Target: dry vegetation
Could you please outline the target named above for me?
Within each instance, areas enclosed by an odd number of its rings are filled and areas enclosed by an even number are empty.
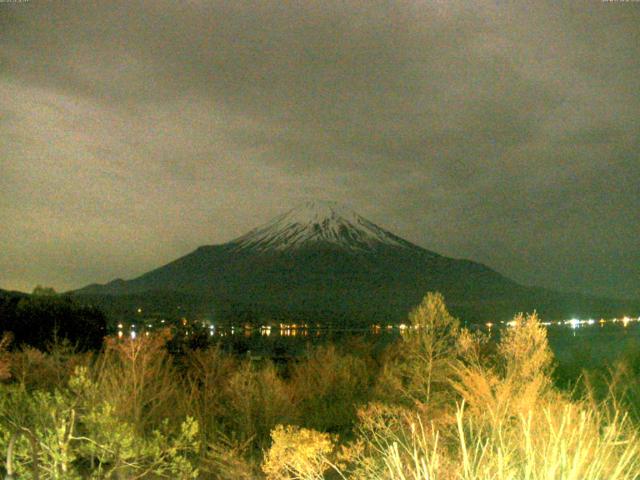
[[[640,478],[640,442],[638,424],[639,373],[629,363],[613,368],[603,375],[586,374],[571,392],[557,390],[552,380],[554,360],[547,343],[546,332],[535,315],[516,317],[516,326],[503,334],[498,344],[462,328],[447,311],[441,295],[431,294],[409,315],[413,328],[381,356],[373,355],[366,347],[343,349],[330,345],[309,350],[306,356],[285,368],[267,362],[255,363],[225,354],[217,346],[176,357],[166,351],[167,334],[122,341],[108,338],[101,353],[77,355],[65,345],[55,345],[46,353],[31,349],[8,352],[8,338],[0,342],[0,452],[14,459],[7,467],[22,479],[133,478],[313,480],[325,479],[374,480],[525,479],[608,480]]]

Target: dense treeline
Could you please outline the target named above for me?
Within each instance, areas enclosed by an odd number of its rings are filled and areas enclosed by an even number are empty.
[[[107,338],[100,352],[74,352],[66,341],[52,346],[46,354],[29,346],[0,354],[0,453],[5,456],[12,444],[14,467],[20,478],[61,479],[88,478],[171,478],[301,480],[338,479],[360,480],[585,479],[635,479],[640,475],[640,444],[638,434],[638,373],[621,365],[608,373],[586,375],[568,392],[557,389],[553,382],[554,360],[537,316],[516,316],[516,326],[504,332],[498,344],[465,329],[448,312],[440,295],[430,293],[410,315],[411,329],[381,353],[357,339],[339,348],[331,344],[310,349],[296,361],[282,366],[226,354],[217,346],[169,354],[167,332],[131,340]]]
[[[32,295],[11,294],[7,292],[0,293],[0,332],[10,332],[13,336],[13,344],[17,346],[24,344],[41,349],[46,348],[47,344],[55,339],[62,340],[66,339],[81,351],[100,349],[106,332],[107,321],[103,312],[97,308],[80,305],[69,297],[56,295],[52,289],[37,287]]]

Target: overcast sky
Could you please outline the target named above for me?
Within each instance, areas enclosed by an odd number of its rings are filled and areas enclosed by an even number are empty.
[[[365,0],[275,1],[24,1],[17,3],[0,2],[0,288],[30,291],[37,283],[63,290],[120,277],[129,279],[204,245],[226,242],[304,200],[318,198],[344,202],[364,216],[410,241],[442,254],[481,261],[520,283],[640,298],[640,2],[468,0],[392,1]]]

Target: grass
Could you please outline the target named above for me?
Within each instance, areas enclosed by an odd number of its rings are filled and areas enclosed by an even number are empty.
[[[514,419],[497,427],[487,428],[465,412],[463,404],[457,407],[455,431],[444,432],[449,438],[443,440],[441,432],[425,429],[420,420],[416,419],[410,436],[406,437],[382,430],[367,439],[368,445],[375,445],[371,453],[379,460],[370,462],[374,467],[361,471],[358,478],[408,480],[458,479],[463,480],[515,479],[540,480],[613,480],[637,478],[640,473],[640,442],[627,418],[616,418],[601,431],[602,419],[595,412],[567,403],[558,412],[558,407],[549,405],[535,415],[531,412],[528,416]]]

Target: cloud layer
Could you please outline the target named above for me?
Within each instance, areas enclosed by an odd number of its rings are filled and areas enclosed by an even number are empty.
[[[119,277],[129,278],[185,254],[199,245],[225,242],[306,198],[328,198],[347,203],[365,216],[412,241],[443,254],[482,261],[522,283],[640,298],[640,195],[636,194],[640,178],[640,5],[634,3],[459,1],[175,1],[145,1],[0,3],[0,153],[0,288],[31,289],[37,282],[65,289]]]

